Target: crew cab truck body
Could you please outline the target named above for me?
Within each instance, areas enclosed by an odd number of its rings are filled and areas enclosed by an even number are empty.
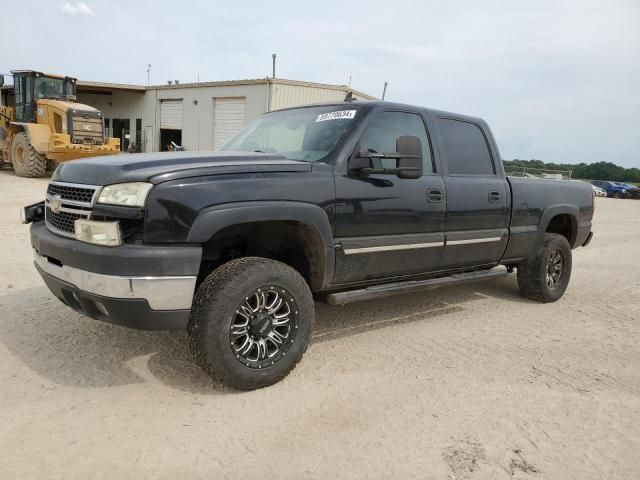
[[[594,206],[591,186],[578,182],[506,177],[496,143],[486,123],[478,118],[388,102],[346,102],[283,110],[266,114],[231,139],[220,152],[179,152],[116,156],[60,165],[51,178],[45,202],[24,208],[24,222],[32,221],[31,237],[36,267],[51,291],[67,305],[94,318],[141,329],[188,329],[190,347],[197,362],[216,379],[240,389],[260,388],[280,380],[297,364],[307,347],[314,322],[314,298],[337,304],[492,277],[518,269],[518,285],[525,296],[549,303],[562,297],[571,274],[571,249],[589,243]]]

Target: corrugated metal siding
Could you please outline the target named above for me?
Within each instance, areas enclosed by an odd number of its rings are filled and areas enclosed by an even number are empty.
[[[183,126],[183,103],[182,99],[170,99],[162,100],[160,106],[160,129],[167,129],[182,130]]]
[[[214,98],[214,110],[213,141],[214,150],[219,150],[226,141],[242,129],[246,123],[246,97],[236,97],[234,98]]]
[[[214,98],[227,97],[242,97],[246,98],[245,107],[245,122],[249,123],[266,111],[268,107],[267,83],[257,84],[213,86],[175,88],[167,89],[148,89],[144,98],[144,106],[143,127],[145,131],[145,140],[147,144],[147,151],[155,151],[159,150],[160,102],[164,99],[183,98],[183,113],[182,144],[185,149],[190,151],[203,150],[212,150],[214,146]]]
[[[290,107],[315,103],[339,101],[345,99],[346,91],[331,89],[326,89],[317,87],[277,84],[272,84],[272,93],[271,110],[275,110]]]

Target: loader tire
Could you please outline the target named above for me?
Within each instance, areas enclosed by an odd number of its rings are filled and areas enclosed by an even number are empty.
[[[45,174],[47,162],[45,157],[38,153],[30,143],[25,133],[18,133],[15,136],[11,146],[11,158],[14,171],[18,176],[25,177],[41,177]]]

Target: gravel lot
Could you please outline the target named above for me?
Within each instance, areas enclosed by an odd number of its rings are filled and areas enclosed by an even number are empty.
[[[555,304],[543,305],[519,298],[514,275],[490,282],[339,307],[319,304],[316,336],[303,361],[284,382],[260,391],[239,394],[214,384],[191,361],[184,332],[139,332],[104,324],[75,313],[52,296],[33,268],[27,227],[18,223],[18,207],[42,199],[47,179],[20,179],[7,170],[0,172],[2,242],[0,288],[0,478],[128,478],[180,479],[203,478],[475,479],[492,478],[549,479],[640,479],[640,201],[597,199],[593,244],[575,251],[573,277],[565,297]]]

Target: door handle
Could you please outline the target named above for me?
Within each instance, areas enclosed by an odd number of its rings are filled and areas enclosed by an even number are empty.
[[[429,202],[437,203],[442,201],[444,197],[444,194],[442,190],[438,189],[429,189],[431,190],[427,190],[427,197]]]
[[[490,191],[488,194],[488,198],[489,202],[495,203],[500,201],[501,200],[501,196],[500,192],[496,191]]]

